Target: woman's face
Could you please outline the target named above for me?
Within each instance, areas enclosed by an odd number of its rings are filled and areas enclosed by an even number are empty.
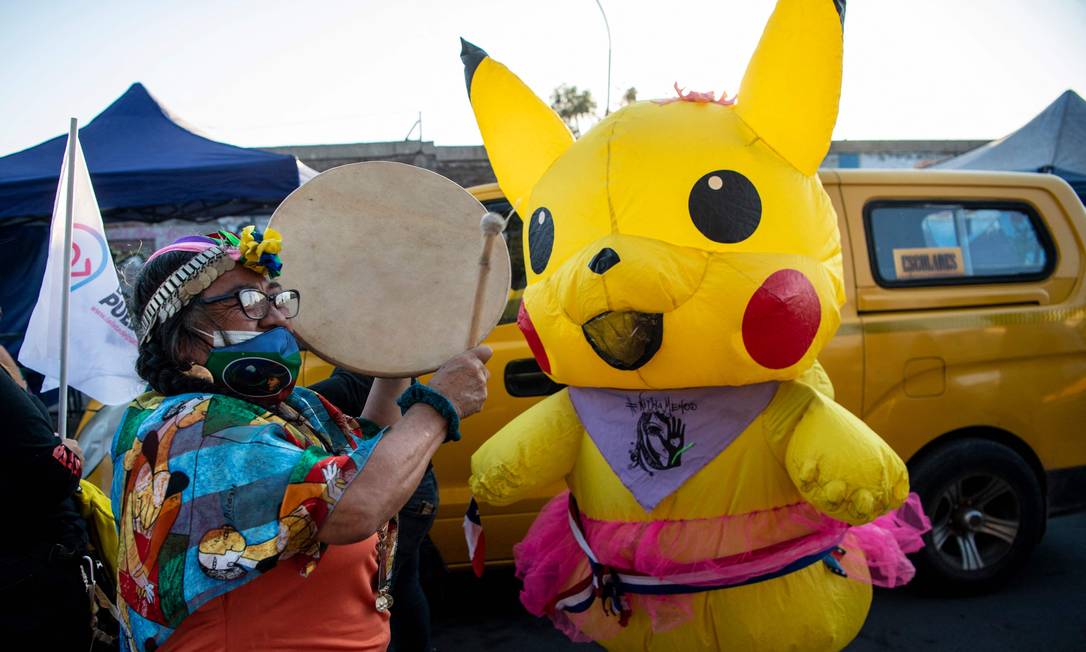
[[[263,332],[281,326],[293,333],[292,324],[271,301],[266,317],[258,320],[252,319],[246,315],[236,297],[203,305],[208,319],[207,323],[201,326],[202,330],[209,332],[220,331],[250,331]],[[257,289],[272,297],[283,290],[279,284],[254,271],[239,266],[223,274],[212,283],[196,300],[234,294],[243,289]],[[201,365],[206,360],[212,344],[207,341],[201,351],[193,352],[191,358]]]

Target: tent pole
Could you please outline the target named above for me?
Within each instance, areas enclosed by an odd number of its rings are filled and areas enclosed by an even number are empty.
[[[58,435],[63,441],[67,436],[68,401],[69,308],[71,281],[71,260],[73,229],[74,184],[76,161],[76,147],[78,135],[77,119],[73,117],[70,121],[70,126],[67,151],[67,191],[65,211],[65,236],[62,262],[62,285],[60,339],[60,371],[58,397]]]

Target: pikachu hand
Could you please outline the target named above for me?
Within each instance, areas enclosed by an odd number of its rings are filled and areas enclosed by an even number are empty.
[[[826,457],[818,459],[808,459],[790,469],[793,480],[805,500],[830,517],[855,525],[867,523],[890,511],[903,503],[909,492],[909,480],[904,464],[888,464],[889,468],[876,464],[863,465],[863,468],[838,464]]]
[[[898,455],[864,423],[839,405],[827,399],[812,405],[796,427],[786,452],[786,467],[793,482],[805,500],[830,517],[855,525],[867,523],[899,506],[909,495],[909,482],[907,469]]]

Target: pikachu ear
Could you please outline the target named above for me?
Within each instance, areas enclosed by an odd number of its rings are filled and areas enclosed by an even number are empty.
[[[736,111],[754,132],[781,156],[805,174],[813,175],[828,152],[838,111],[841,83],[843,50],[842,35],[845,0],[779,0],[745,73],[738,96]]]
[[[461,38],[462,47],[461,58],[465,66],[465,77],[469,96],[484,143],[501,189],[514,207],[529,196],[531,189],[551,165],[573,142],[573,136],[558,115],[542,101],[515,75],[504,66],[490,58],[485,51]]]

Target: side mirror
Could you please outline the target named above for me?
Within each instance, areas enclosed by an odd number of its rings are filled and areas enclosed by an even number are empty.
[[[534,358],[512,360],[505,366],[504,377],[505,386],[509,395],[516,397],[530,397],[551,395],[561,390],[565,386],[556,383],[543,373]]]

